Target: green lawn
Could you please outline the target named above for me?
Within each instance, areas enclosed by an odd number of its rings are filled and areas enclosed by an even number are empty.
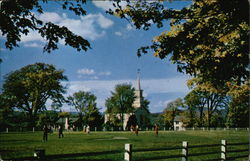
[[[32,156],[35,149],[45,149],[46,155],[65,154],[71,154],[84,153],[108,151],[116,150],[123,151],[125,143],[131,143],[133,146],[133,150],[141,149],[164,148],[169,148],[183,145],[181,141],[188,141],[190,146],[196,145],[213,144],[220,144],[221,140],[224,139],[228,141],[228,143],[237,143],[248,142],[249,136],[249,131],[184,131],[176,132],[160,131],[159,136],[155,137],[153,132],[140,132],[138,137],[129,132],[91,132],[89,135],[82,132],[64,132],[64,139],[59,139],[57,133],[49,134],[48,138],[48,142],[42,142],[42,132],[10,133],[0,133],[0,152],[3,159],[18,158]],[[111,160],[109,161],[118,160],[123,160],[124,154],[121,152],[114,154],[97,155],[91,156],[86,156],[81,157],[77,156],[71,158],[64,157],[53,160]],[[189,154],[218,151],[218,154],[207,155],[190,157],[189,160],[197,161],[198,160],[213,160],[220,157],[220,146],[215,147],[193,148],[189,150]],[[167,151],[145,152],[139,152],[133,153],[133,160],[144,160],[148,158],[160,156],[178,155],[181,154],[181,150],[171,150]],[[229,146],[227,150],[248,149],[248,145],[242,145],[238,146]],[[242,155],[247,155],[248,151],[244,152],[229,153],[229,157]],[[172,158],[171,161],[177,160],[180,161],[182,158]],[[247,158],[241,158],[240,160],[247,160]]]

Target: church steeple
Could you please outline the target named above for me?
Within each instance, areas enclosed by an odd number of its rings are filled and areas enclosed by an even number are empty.
[[[134,102],[133,105],[134,108],[140,108],[141,107],[142,97],[142,92],[144,91],[141,90],[140,79],[140,69],[138,69],[137,72],[137,86],[135,90],[135,97],[136,97]]]
[[[137,90],[141,90],[140,81],[140,69],[138,69],[137,72]]]

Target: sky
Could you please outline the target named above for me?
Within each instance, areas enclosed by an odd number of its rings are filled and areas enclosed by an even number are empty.
[[[48,53],[43,53],[43,47],[45,42],[36,32],[32,31],[27,36],[23,35],[19,47],[12,50],[5,49],[4,44],[4,36],[0,36],[0,56],[3,61],[0,65],[1,87],[4,81],[4,76],[10,72],[21,68],[29,64],[33,64],[37,62],[41,62],[54,65],[58,69],[63,69],[65,74],[68,78],[68,82],[62,82],[67,88],[67,96],[71,95],[75,92],[82,90],[91,92],[97,96],[97,106],[101,112],[105,111],[105,100],[111,96],[111,92],[117,84],[126,83],[133,85],[136,89],[137,71],[140,68],[141,87],[143,91],[143,96],[150,101],[149,109],[151,113],[162,112],[168,103],[178,98],[183,98],[189,90],[185,83],[190,77],[182,73],[178,73],[176,66],[167,59],[162,60],[153,56],[153,53],[149,53],[140,57],[136,56],[137,50],[140,46],[150,45],[154,37],[169,29],[169,22],[166,21],[164,27],[160,29],[153,25],[149,31],[138,30],[126,20],[122,19],[106,14],[105,11],[112,6],[112,2],[104,1],[88,1],[84,8],[87,12],[87,15],[79,17],[70,12],[60,8],[59,2],[54,1],[50,1],[44,6],[44,14],[39,15],[38,13],[34,12],[40,19],[46,22],[52,22],[61,26],[65,26],[75,33],[82,36],[90,42],[92,50],[77,52],[76,49],[64,45],[62,40],[59,43],[59,49]],[[190,4],[190,1],[177,1],[166,4],[167,7],[179,9]],[[63,111],[74,111],[74,108],[64,104]],[[50,107],[50,100],[46,103],[48,110]]]

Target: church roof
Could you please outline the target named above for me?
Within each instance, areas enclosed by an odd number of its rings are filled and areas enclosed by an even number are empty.
[[[144,110],[148,113],[150,113],[150,112],[147,108],[143,107],[139,107],[141,108],[138,108],[134,111],[136,112],[138,110]]]

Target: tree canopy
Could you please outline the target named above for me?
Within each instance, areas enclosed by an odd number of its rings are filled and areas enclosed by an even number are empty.
[[[197,126],[201,126],[199,127],[206,125],[208,128],[211,127],[211,121],[212,117],[218,113],[218,111],[227,110],[228,108],[229,99],[228,98],[226,95],[218,94],[220,93],[215,93],[208,91],[203,91],[198,88],[194,88],[191,92],[186,95],[184,99],[185,99],[185,104],[187,107],[187,111],[189,111],[189,116],[194,117],[189,119],[193,121],[195,121],[191,119],[194,119],[197,112],[198,113],[199,117],[197,120],[196,118]]]
[[[131,85],[127,84],[118,84],[117,86],[116,84],[115,91],[110,93],[112,93],[112,96],[106,100],[107,111],[112,111],[115,113],[128,113],[133,112],[133,105],[132,107],[135,97],[134,92],[135,90]]]
[[[21,35],[27,35],[31,30],[36,31],[45,39],[47,43],[44,47],[44,52],[50,52],[58,48],[57,44],[60,39],[64,40],[65,44],[77,49],[77,51],[86,50],[90,48],[90,44],[87,40],[80,36],[75,34],[66,27],[64,26],[60,26],[54,23],[50,22],[44,22],[37,17],[36,13],[41,14],[45,11],[43,5],[48,3],[51,1],[45,0],[14,0],[16,1],[10,0],[1,1],[0,6],[0,34],[6,38],[5,47],[8,49],[12,49],[19,46],[18,44],[21,40]],[[68,0],[64,1],[51,2],[61,5],[62,9],[71,11],[78,16],[82,15],[86,15],[86,11],[83,8],[83,4],[85,4],[87,0],[81,0],[71,1]]]
[[[232,1],[216,0],[194,0],[190,5],[179,10],[171,8],[168,8],[168,6],[165,2],[159,1],[150,2],[145,0],[135,1],[128,2],[127,7],[121,7],[118,0],[116,5],[117,7],[116,11],[108,10],[109,13],[126,19],[133,23],[137,29],[141,29],[148,30],[155,23],[159,28],[164,27],[170,22],[171,29],[164,32],[157,36],[153,40],[152,45],[141,47],[138,51],[139,57],[142,53],[146,53],[153,50],[155,56],[161,59],[169,58],[173,63],[177,64],[178,71],[186,73],[199,78],[201,83],[208,82],[217,88],[224,86],[226,82],[237,81],[239,84],[248,78],[248,74],[249,56],[248,57],[249,49],[249,4],[247,0],[236,0]]]
[[[165,126],[169,127],[173,129],[174,127],[173,128],[174,124],[174,120],[176,116],[180,113],[180,107],[181,109],[183,102],[182,104],[182,100],[181,98],[177,98],[176,100],[169,102],[163,112],[163,114]]]
[[[231,98],[231,100],[229,104],[229,108],[228,112],[226,125],[229,127],[249,127],[249,122],[250,106],[249,101],[250,95],[249,90],[250,92],[250,81],[246,81],[243,85],[240,86],[236,84],[231,84],[232,88],[231,89],[228,93]]]
[[[15,107],[23,111],[27,112],[31,123],[34,123],[38,112],[46,109],[45,104],[49,98],[54,102],[61,104],[64,100],[63,93],[65,93],[65,87],[60,82],[67,80],[67,76],[63,75],[63,70],[58,70],[52,65],[41,63],[35,63],[37,64],[28,65],[20,69],[10,73],[6,76],[5,81],[3,85],[3,95],[11,100],[11,107]]]
[[[84,124],[86,125],[98,127],[100,123],[97,123],[100,121],[101,117],[98,109],[96,106],[96,97],[95,95],[90,93],[91,92],[79,91],[68,97],[68,104],[74,106],[76,110],[77,110],[79,114],[80,124],[81,128]]]
[[[134,111],[133,105],[134,99],[135,101],[135,96],[134,92],[135,90],[131,85],[127,84],[120,84],[116,85],[114,92],[111,92],[112,95],[106,100],[105,104],[107,108],[106,113],[108,113],[110,116],[111,119],[113,116],[113,121],[118,122],[117,117],[117,113],[120,117],[121,122],[123,125],[124,114],[126,113],[130,113]],[[145,101],[145,105],[147,104]],[[111,120],[112,122],[112,119]]]
[[[10,108],[12,103],[10,98],[9,98],[2,94],[0,94],[0,131],[2,131],[4,129],[10,124],[11,120],[11,115],[13,114],[13,110],[14,109]]]

